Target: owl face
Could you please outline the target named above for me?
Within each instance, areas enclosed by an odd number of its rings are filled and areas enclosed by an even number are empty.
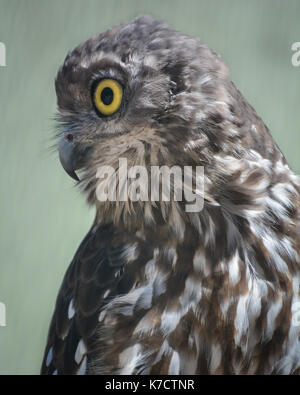
[[[130,24],[119,26],[105,33],[95,37],[80,45],[68,55],[58,74],[56,81],[56,88],[59,112],[59,119],[63,129],[59,145],[60,158],[64,168],[73,178],[77,178],[75,170],[81,168],[90,168],[96,160],[104,161],[103,156],[107,154],[107,146],[116,148],[114,155],[118,155],[117,145],[121,142],[124,146],[124,135],[131,134],[127,140],[130,150],[130,144],[147,130],[160,130],[160,120],[165,117],[177,85],[163,68],[167,62],[147,51],[145,40],[149,31],[154,32],[156,28],[158,37],[164,25],[149,18],[141,18]],[[120,147],[119,154],[124,153],[124,147]],[[157,135],[157,143],[161,143],[160,139]]]
[[[205,120],[207,113],[215,113],[216,109],[209,105],[227,94],[220,81],[228,78],[227,68],[220,59],[196,39],[170,29],[166,24],[144,15],[127,24],[120,25],[81,44],[68,55],[57,76],[56,87],[60,123],[62,127],[59,146],[60,159],[64,168],[73,178],[77,179],[75,169],[83,169],[83,179],[89,179],[89,185],[99,164],[110,164],[120,156],[126,157],[132,162],[137,161],[141,162],[149,160],[152,164],[159,165],[190,161],[190,152],[197,146],[205,149],[210,138],[209,133],[201,132],[200,123]],[[224,112],[222,116],[227,116],[227,109],[220,107],[219,112]]]

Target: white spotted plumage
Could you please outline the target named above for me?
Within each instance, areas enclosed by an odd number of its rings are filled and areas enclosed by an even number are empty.
[[[57,76],[56,83],[60,122],[67,131],[62,132],[59,148],[63,166],[70,175],[76,178],[75,170],[80,169],[80,186],[96,209],[94,224],[77,251],[67,272],[58,296],[44,357],[42,373],[50,374],[300,374],[300,326],[295,318],[300,301],[300,178],[293,173],[263,122],[230,80],[229,70],[220,57],[196,39],[171,29],[165,24],[148,17],[140,17],[125,25],[118,26],[81,44],[68,55]],[[185,210],[189,199],[165,201],[161,195],[157,201],[136,201],[132,198],[101,202],[96,198],[100,180],[96,177],[99,166],[110,166],[120,174],[119,158],[127,159],[128,166],[144,166],[148,175],[151,166],[183,168],[187,165],[204,167],[203,180],[191,189],[203,200],[203,208],[196,213]],[[118,111],[110,117],[103,118],[94,108],[92,86],[107,77],[122,83],[124,100]],[[126,191],[126,179],[118,182],[122,194]],[[195,170],[191,175],[193,182],[200,179]],[[174,193],[174,181],[169,188]]]

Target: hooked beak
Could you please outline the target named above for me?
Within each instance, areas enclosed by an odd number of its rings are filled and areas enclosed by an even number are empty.
[[[76,173],[75,172],[78,168],[78,166],[76,166],[76,157],[74,151],[73,134],[68,131],[64,131],[63,134],[59,143],[59,158],[62,165],[62,166],[68,175],[74,179],[74,180],[79,181],[79,179]]]

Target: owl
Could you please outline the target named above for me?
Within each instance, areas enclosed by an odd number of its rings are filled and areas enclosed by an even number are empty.
[[[264,123],[231,81],[228,69],[221,57],[195,38],[171,29],[168,25],[149,16],[141,16],[126,24],[119,25],[82,43],[68,54],[56,78],[59,131],[58,151],[63,168],[74,179],[96,213],[93,225],[76,252],[61,285],[49,331],[41,372],[50,375],[81,374],[93,375],[110,374],[146,375],[151,374],[295,374],[300,372],[300,286],[299,230],[300,181],[290,168]],[[124,177],[106,178],[108,187],[112,183],[126,195],[101,201],[98,196],[100,184],[99,168],[109,167],[119,176],[121,172],[120,159],[126,160],[128,168],[143,167],[148,175],[153,167],[178,168],[191,167],[192,192],[202,196],[202,207],[197,211],[186,210],[187,198],[175,199],[175,177],[170,183],[171,198],[167,200],[160,194],[158,200],[130,198]],[[203,168],[202,178],[203,194],[193,185],[200,176],[194,170],[199,167]],[[163,177],[158,186],[163,189]]]

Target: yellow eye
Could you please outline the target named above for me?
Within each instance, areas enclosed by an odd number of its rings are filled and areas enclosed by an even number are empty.
[[[107,116],[112,114],[116,112],[119,108],[122,102],[123,90],[120,84],[116,80],[110,79],[102,79],[98,84],[95,89],[93,98],[95,106],[100,113]]]

